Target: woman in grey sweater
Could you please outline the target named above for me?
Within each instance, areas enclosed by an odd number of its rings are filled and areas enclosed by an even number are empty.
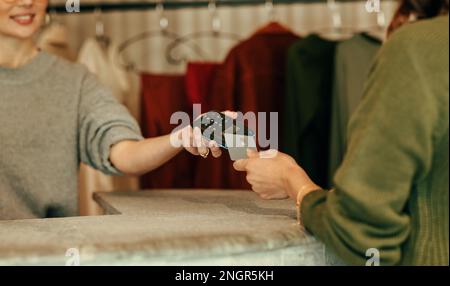
[[[172,143],[183,141],[188,151],[195,155],[207,156],[210,149],[214,157],[220,156],[220,150],[216,145],[192,144],[199,143],[198,136],[194,136],[190,126],[179,130],[171,135],[148,139],[143,138],[137,124],[124,107],[117,102],[106,88],[99,84],[95,77],[80,65],[75,65],[39,50],[33,41],[33,37],[42,24],[49,0],[0,0],[0,121],[2,125],[0,129],[0,219],[17,219],[77,215],[77,172],[81,161],[107,174],[114,175],[139,175],[153,170],[166,162],[183,149]]]

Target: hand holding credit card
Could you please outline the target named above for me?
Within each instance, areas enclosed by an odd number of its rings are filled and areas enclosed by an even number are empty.
[[[254,131],[247,128],[242,121],[233,118],[221,112],[211,111],[202,115],[195,120],[193,125],[200,128],[203,138],[209,141],[215,141],[222,148],[228,150],[231,160],[234,161],[247,158],[247,149],[257,149],[255,135]]]

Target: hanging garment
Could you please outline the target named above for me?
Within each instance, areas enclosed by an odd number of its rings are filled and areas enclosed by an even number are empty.
[[[142,126],[144,137],[149,138],[170,134],[177,125],[170,124],[170,118],[174,112],[181,111],[191,113],[187,99],[185,89],[185,76],[165,75],[141,74],[142,100]],[[157,169],[141,177],[141,189],[168,188],[193,188],[193,176],[195,168],[195,156],[183,151],[166,163]]]
[[[381,41],[373,37],[366,34],[358,34],[352,38],[338,44],[336,49],[333,96],[332,101],[332,113],[330,141],[329,176],[329,181],[331,184],[335,172],[341,163],[344,156],[347,144],[347,127],[350,117],[360,101],[363,93],[364,85],[373,61],[381,45]]]
[[[92,37],[91,39],[86,40],[79,53],[78,62],[86,66],[90,71],[96,75],[100,82],[109,88],[120,103],[127,105],[127,98],[137,98],[132,96],[130,92],[129,75],[118,65],[118,51],[117,47],[114,43],[110,43],[106,49]],[[84,164],[80,164],[79,183],[80,205],[80,215],[99,215],[101,211],[97,204],[93,201],[92,196],[94,192],[99,191],[128,190],[139,190],[139,184],[138,178],[129,176],[117,177],[107,176],[96,170]]]
[[[59,23],[51,23],[43,29],[38,38],[37,43],[38,47],[42,50],[47,52],[61,57],[66,59],[70,61],[75,61],[76,59],[75,53],[70,49],[68,34],[67,28],[63,25]]]
[[[227,57],[216,78],[214,84],[215,89],[210,99],[212,104],[223,108],[245,112],[249,111],[274,112],[280,110],[282,99],[284,95],[285,83],[285,75],[286,57],[289,47],[300,38],[277,23],[272,23],[267,26],[257,31],[253,36],[234,47]]]
[[[202,110],[205,112],[209,111],[206,100],[208,98],[208,94],[212,92],[212,81],[220,65],[219,63],[197,62],[191,62],[187,64],[186,81],[186,90],[188,99],[190,104],[202,104]]]
[[[224,63],[219,69],[213,81],[213,89],[207,100],[208,106],[215,110],[233,110],[245,113],[250,111],[256,113],[261,112],[281,112],[285,86],[285,75],[286,57],[289,47],[300,38],[277,23],[272,23],[258,31],[248,39],[242,42],[231,50]],[[236,172],[233,168],[228,155],[224,154],[227,160],[223,161],[223,175],[215,185],[236,189],[249,189],[250,185],[246,182],[244,173]],[[212,165],[211,168],[221,168],[217,165]],[[199,172],[205,172],[209,171],[200,169]],[[270,130],[266,130],[267,138]],[[257,123],[249,122],[250,126]],[[267,113],[267,120],[270,118]]]
[[[117,45],[110,43],[106,49],[95,38],[87,39],[81,48],[78,59],[79,62],[88,67],[91,72],[97,75],[101,82],[111,89],[115,97],[123,104],[125,103],[125,99],[128,95],[129,89],[129,84],[127,72],[120,66],[118,60],[119,58]]]
[[[328,175],[329,141],[330,130],[332,90],[334,66],[335,49],[337,42],[323,39],[316,35],[311,35],[293,44],[289,51],[287,74],[287,91],[284,103],[285,107],[283,119],[283,151],[294,157],[298,164],[304,168],[312,180],[324,188],[328,187]]]
[[[212,85],[212,81],[215,77],[221,65],[214,63],[189,63],[187,68],[186,79],[186,87],[187,97],[192,108],[192,104],[201,104],[201,112],[204,113],[210,111],[215,108],[211,107],[207,100],[214,91]],[[194,188],[208,189],[219,188],[226,188],[228,187],[225,182],[228,171],[226,167],[230,160],[225,151],[223,151],[223,155],[219,158],[214,158],[211,156],[205,159],[199,157],[195,158]],[[215,110],[219,112],[224,110]]]

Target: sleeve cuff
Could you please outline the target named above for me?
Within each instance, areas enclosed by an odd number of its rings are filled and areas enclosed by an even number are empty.
[[[321,227],[316,224],[319,224],[321,220],[319,220],[317,215],[320,211],[320,209],[324,207],[324,203],[326,202],[328,191],[322,190],[317,190],[306,195],[303,199],[301,206],[301,213],[304,226],[307,230],[314,234],[314,230]]]

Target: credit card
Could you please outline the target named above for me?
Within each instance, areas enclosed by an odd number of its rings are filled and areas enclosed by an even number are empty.
[[[225,140],[226,144],[231,160],[234,161],[242,159],[248,159],[247,153],[247,149],[252,149],[257,150],[255,137],[253,136],[242,135],[230,133],[224,133]]]
[[[214,111],[209,112],[204,114],[196,119],[193,124],[193,127],[199,127],[201,130],[202,136],[208,141],[214,140],[221,147],[226,149],[228,148],[226,143],[224,134],[228,133],[232,133],[237,134],[248,136],[255,136],[255,133],[244,125],[244,123],[239,120],[234,119],[228,116],[223,113]]]

